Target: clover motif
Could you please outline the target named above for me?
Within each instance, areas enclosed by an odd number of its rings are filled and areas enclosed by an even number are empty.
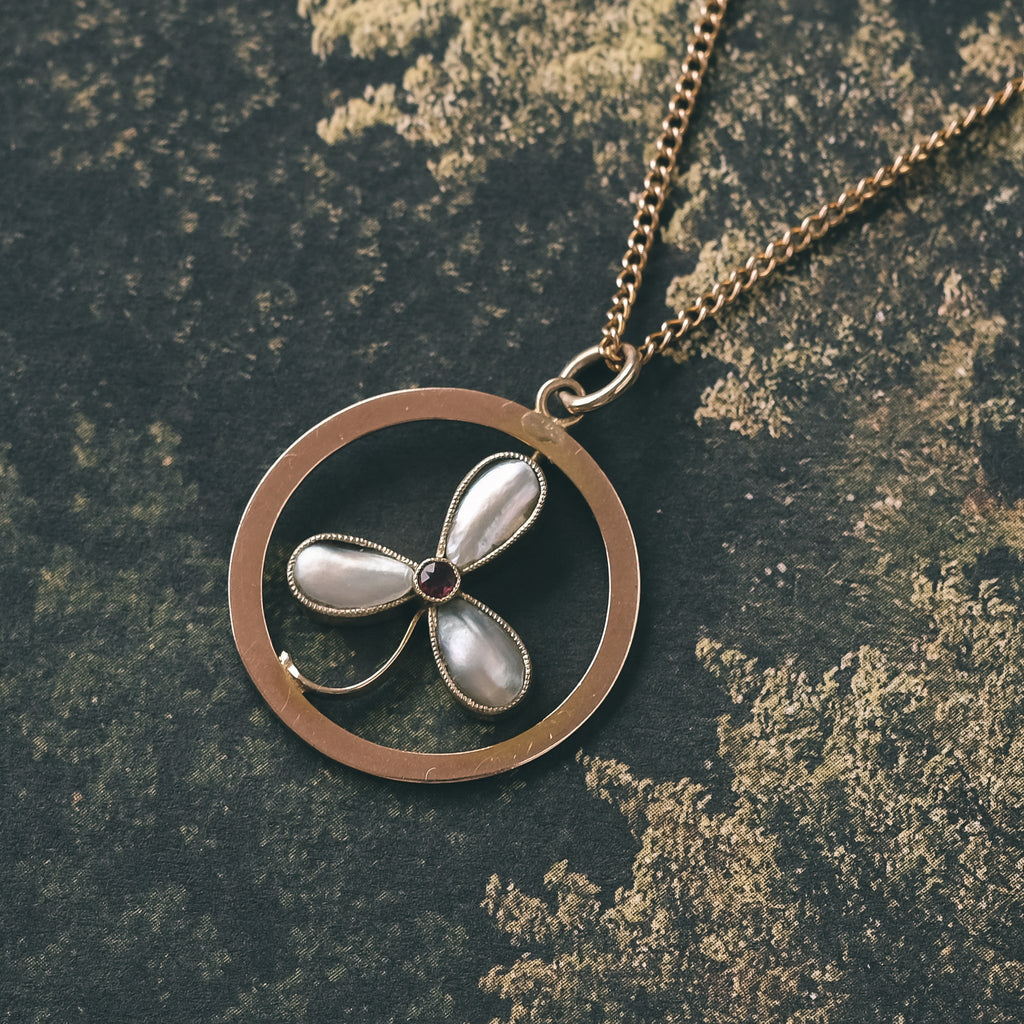
[[[509,710],[520,702],[529,688],[532,671],[529,654],[519,636],[498,614],[462,590],[464,578],[502,553],[535,523],[548,491],[545,477],[533,459],[514,452],[500,452],[483,460],[463,479],[451,500],[434,557],[417,562],[374,542],[344,534],[320,533],[302,542],[291,555],[287,569],[288,584],[297,599],[312,612],[330,619],[364,619],[409,604],[419,604],[396,651],[371,677],[341,688],[317,685],[301,674],[284,651],[280,656],[283,665],[305,688],[322,693],[347,694],[365,691],[387,671],[405,647],[420,618],[426,615],[434,658],[448,690],[463,707],[481,716],[493,716]]]

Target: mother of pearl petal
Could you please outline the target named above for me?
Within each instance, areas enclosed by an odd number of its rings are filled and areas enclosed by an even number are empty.
[[[389,603],[406,595],[412,588],[413,568],[402,561],[372,550],[365,550],[330,541],[320,541],[303,548],[296,556],[293,567],[293,576],[296,586],[303,596],[318,604],[341,610],[353,611]]]
[[[527,522],[540,499],[541,487],[535,469],[525,461],[517,459],[504,459],[492,463],[473,480],[460,499],[448,533],[444,555],[461,568],[473,564],[503,545]]]
[[[459,690],[474,701],[489,708],[499,709],[511,705],[522,693],[526,683],[526,667],[522,652],[512,636],[497,622],[483,611],[460,597],[437,609],[437,640],[440,653],[449,674]]]

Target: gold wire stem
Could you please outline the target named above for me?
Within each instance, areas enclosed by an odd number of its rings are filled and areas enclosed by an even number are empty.
[[[400,643],[385,662],[369,676],[355,683],[337,687],[326,686],[314,682],[302,674],[286,651],[281,651],[277,659],[288,673],[300,686],[303,690],[328,695],[351,695],[365,692],[374,686],[394,663],[407,646],[416,627],[427,609],[423,608],[417,611],[410,622]]]

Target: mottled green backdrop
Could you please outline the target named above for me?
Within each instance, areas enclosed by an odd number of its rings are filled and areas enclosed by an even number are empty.
[[[512,776],[453,788],[421,788],[366,778],[316,755],[273,718],[242,670],[228,630],[225,566],[246,498],[276,454],[313,423],[357,399],[399,387],[458,384],[530,402],[539,384],[598,334],[646,153],[694,11],[672,0],[300,0],[8,0],[0,40],[4,153],[0,159],[0,657],[2,664],[0,1007],[9,1021],[535,1022],[539,1024],[1010,1024],[1024,1020],[1024,288],[1024,109],[1015,108],[702,330],[693,351],[656,361],[632,394],[576,430],[618,487],[633,520],[645,576],[637,646],[612,698],[577,738]],[[697,110],[636,327],[640,338],[764,239],[1023,67],[1024,14],[1018,0],[736,0]],[[399,548],[435,534],[452,488],[490,439],[428,431],[371,446],[293,507],[272,552],[272,570],[296,537],[356,521],[366,535]],[[586,659],[604,600],[595,536],[568,496],[534,543],[491,577],[486,594],[543,660]],[[346,711],[369,735],[423,745],[483,743],[497,733],[450,713],[423,646],[369,708]],[[266,590],[275,625],[297,643],[312,676],[351,676],[382,637],[315,628],[295,612],[273,571]]]

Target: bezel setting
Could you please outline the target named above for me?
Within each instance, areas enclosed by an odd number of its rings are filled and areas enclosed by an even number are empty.
[[[451,529],[461,501],[470,487],[490,466],[500,461],[515,460],[525,463],[536,475],[539,486],[539,495],[534,508],[526,521],[504,542],[481,558],[461,567],[461,573],[466,574],[490,562],[501,554],[533,526],[545,503],[547,492],[547,482],[536,461],[535,457],[512,451],[502,451],[494,454],[480,461],[463,479],[456,490],[450,503],[442,528],[437,548],[438,558],[444,558]]]
[[[430,606],[438,606],[446,604],[461,594],[462,582],[462,574],[457,565],[443,556],[437,555],[424,560],[415,567],[413,574],[413,591]],[[436,597],[423,592],[419,577],[428,565],[442,564],[450,567],[455,577],[453,588],[446,594],[440,597]]]
[[[521,688],[514,700],[505,705],[497,707],[482,704],[465,693],[458,685],[450,673],[440,650],[438,635],[438,610],[436,605],[428,609],[428,617],[431,645],[436,665],[450,693],[465,708],[479,717],[492,718],[510,711],[521,703],[529,691],[532,678],[532,661],[527,650],[520,637],[505,620],[488,606],[463,592],[460,597],[497,623],[513,641],[522,656],[524,667],[524,680]]]
[[[414,591],[411,586],[408,593],[391,601],[368,606],[341,609],[337,607],[323,604],[312,599],[301,590],[295,579],[295,564],[298,557],[304,550],[317,543],[330,542],[349,545],[359,550],[370,550],[392,558],[409,566],[415,579],[417,563],[385,546],[366,539],[339,533],[320,533],[308,538],[296,547],[289,559],[286,570],[287,582],[292,593],[301,604],[318,615],[334,619],[362,619],[382,614],[405,604],[412,599]]]

